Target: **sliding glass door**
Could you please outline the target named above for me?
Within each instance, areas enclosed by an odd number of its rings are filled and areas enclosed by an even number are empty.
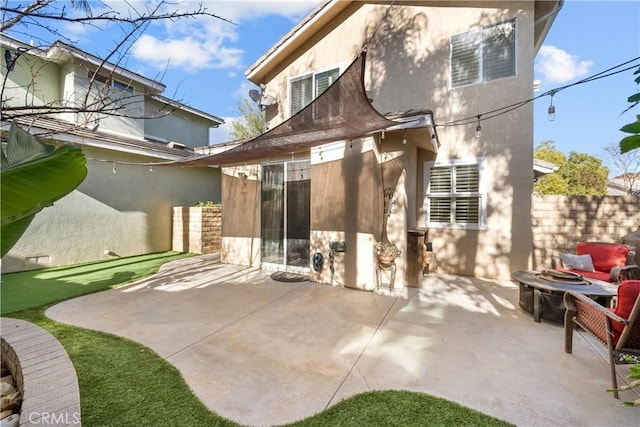
[[[262,165],[261,235],[262,239],[261,258],[263,263],[287,267],[299,267],[308,268],[309,264],[310,228],[310,161],[299,161],[276,164]]]

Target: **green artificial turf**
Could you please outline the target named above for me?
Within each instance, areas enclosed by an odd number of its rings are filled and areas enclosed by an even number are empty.
[[[13,310],[21,305],[37,307],[11,313],[11,317],[18,318],[37,324],[52,333],[61,343],[71,358],[78,377],[81,405],[81,419],[84,426],[171,426],[182,427],[237,426],[240,425],[208,410],[189,388],[177,369],[145,346],[113,335],[58,323],[46,317],[44,313],[52,302],[119,285],[155,272],[163,262],[186,256],[182,254],[169,253],[122,259],[102,263],[4,275],[2,284],[3,314],[5,310],[5,296],[11,298],[11,304],[6,303],[6,310]],[[290,425],[298,426],[509,426],[510,424],[449,401],[418,392],[398,391],[378,391],[360,394],[347,399],[318,414]],[[48,303],[37,303],[47,299]],[[49,296],[43,298],[40,292]]]
[[[162,253],[120,258],[102,262],[45,269],[5,274],[1,275],[0,292],[0,314],[5,314],[95,292],[128,283],[157,272],[158,268],[166,262],[183,258],[192,255],[178,252],[166,252]]]
[[[177,427],[212,426],[235,426],[239,425],[208,410],[192,393],[177,369],[146,347],[132,341],[108,334],[62,324],[44,316],[47,306],[13,313],[11,317],[23,319],[43,327],[59,340],[72,360],[78,379],[81,407],[82,426],[112,426],[116,427],[137,426],[173,426]]]
[[[398,390],[364,392],[344,400],[314,416],[288,425],[292,427],[363,426],[396,426],[400,427],[423,426],[440,426],[444,427],[461,426],[487,427],[492,426],[511,426],[512,424],[489,416],[447,400],[422,393]]]

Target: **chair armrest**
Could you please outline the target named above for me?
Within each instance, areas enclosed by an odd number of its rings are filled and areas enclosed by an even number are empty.
[[[612,311],[596,302],[594,300],[583,294],[572,291],[565,292],[564,301],[567,310],[575,311],[578,318],[582,317],[580,312],[580,308],[586,309],[591,315],[607,317],[614,321],[623,325],[628,325],[628,320],[619,316]],[[583,303],[578,305],[577,306],[576,301]]]
[[[552,269],[556,269],[564,267],[563,266],[561,260],[559,257],[553,257],[551,260],[551,265]]]

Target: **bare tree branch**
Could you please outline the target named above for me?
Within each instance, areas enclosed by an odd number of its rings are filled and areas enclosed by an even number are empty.
[[[159,14],[141,14],[136,17],[123,17],[112,10],[108,11],[96,16],[88,16],[72,17],[68,16],[64,10],[57,13],[41,13],[37,11],[50,4],[54,0],[36,0],[36,3],[46,3],[32,10],[28,7],[22,10],[5,6],[0,7],[0,11],[11,14],[17,14],[13,18],[0,26],[0,31],[4,31],[19,22],[26,17],[37,19],[61,21],[73,23],[93,23],[101,21],[124,23],[134,24],[141,22],[147,22],[165,20],[173,20],[187,18],[193,18],[199,16],[206,16],[222,20],[231,24],[235,25],[233,22],[213,13],[208,12],[206,8],[201,5],[196,10],[187,12],[181,12],[177,9],[172,12],[168,12]],[[159,6],[166,4],[165,2],[159,2],[155,9],[158,10]]]
[[[28,16],[49,5],[54,0],[35,0],[33,3],[27,6],[22,9],[18,9],[4,10],[9,8],[0,7],[0,9],[3,13],[3,22],[0,27],[0,31],[4,32],[13,26],[18,23],[26,16]],[[16,15],[11,18],[5,22],[4,19],[4,13],[12,13]]]

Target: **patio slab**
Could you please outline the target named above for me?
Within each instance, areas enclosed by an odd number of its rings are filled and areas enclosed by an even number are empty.
[[[58,321],[123,336],[148,346],[179,369],[190,387],[209,409],[246,425],[273,425],[294,421],[314,414],[343,399],[362,391],[385,389],[407,389],[439,396],[522,426],[578,425],[583,426],[640,426],[640,408],[622,408],[609,392],[609,369],[600,345],[583,335],[575,336],[573,354],[564,354],[563,327],[548,322],[537,323],[517,306],[519,288],[513,283],[444,275],[426,275],[421,289],[403,289],[391,295],[366,292],[306,282],[289,283],[270,280],[270,272],[219,263],[217,256],[206,255],[168,263],[154,276],[121,288],[73,299],[49,308],[47,315]],[[620,393],[622,400],[632,400],[633,392]],[[621,378],[629,372],[625,365],[617,368]]]

